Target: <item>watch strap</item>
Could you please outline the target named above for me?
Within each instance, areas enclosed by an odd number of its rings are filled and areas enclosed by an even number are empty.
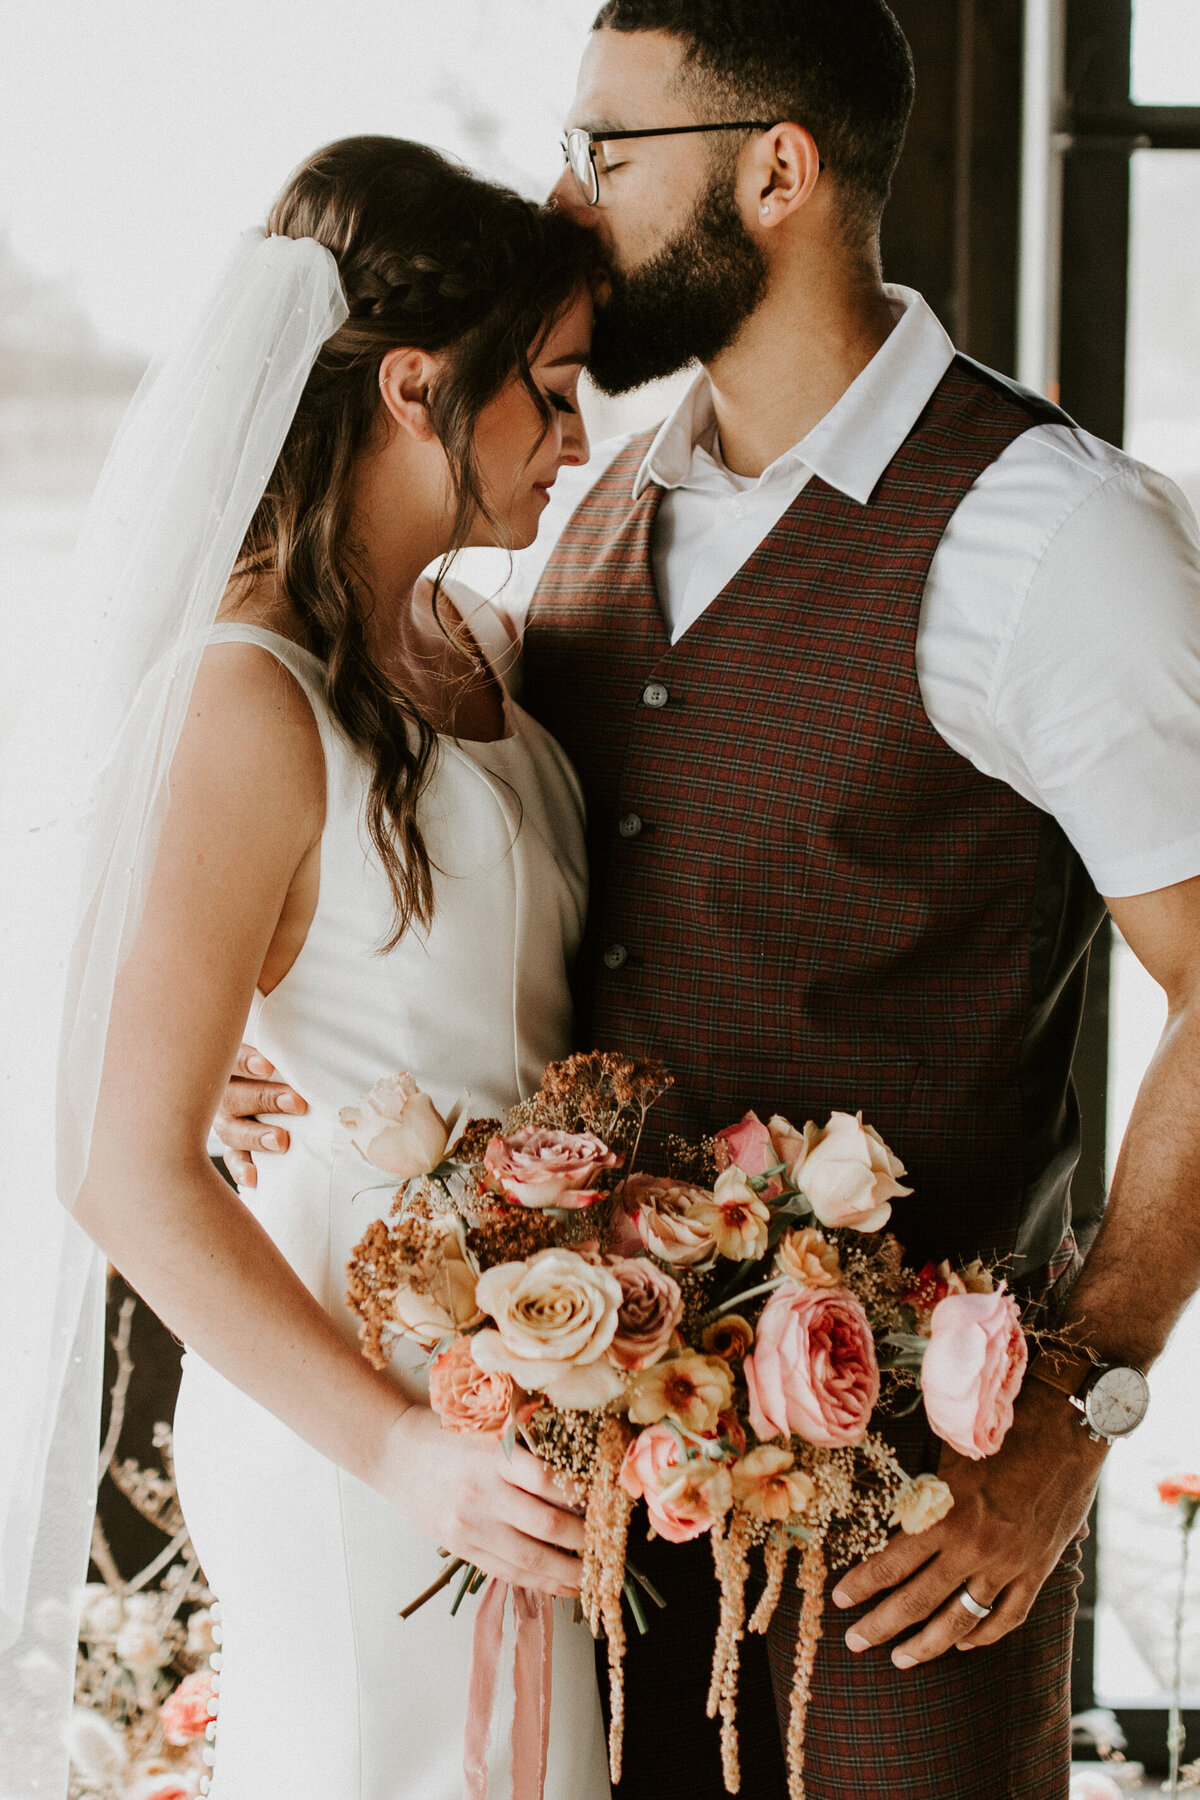
[[[1090,1378],[1104,1366],[1088,1355],[1051,1348],[1039,1350],[1030,1363],[1028,1372],[1031,1376],[1056,1389],[1070,1399],[1078,1398]]]

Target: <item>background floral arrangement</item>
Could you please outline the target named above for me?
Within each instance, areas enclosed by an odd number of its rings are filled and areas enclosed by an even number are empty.
[[[804,1727],[827,1569],[881,1549],[893,1527],[919,1533],[946,1515],[953,1495],[935,1475],[906,1476],[879,1428],[923,1403],[932,1430],[968,1459],[994,1454],[1009,1426],[1029,1354],[1016,1301],[984,1266],[905,1268],[900,1243],[885,1230],[893,1201],[908,1196],[902,1163],[861,1116],[835,1112],[824,1127],[748,1115],[699,1145],[669,1140],[666,1173],[639,1172],[635,1163],[648,1111],[672,1079],[661,1066],[598,1052],[550,1066],[537,1096],[499,1119],[447,1123],[406,1073],[384,1081],[341,1117],[363,1157],[401,1182],[389,1218],[370,1225],[349,1264],[349,1301],[359,1316],[364,1353],[379,1367],[400,1337],[429,1351],[430,1402],[445,1428],[523,1442],[587,1498],[581,1605],[594,1633],[607,1636],[611,1699],[610,1765],[620,1779],[623,1709],[624,1598],[639,1629],[647,1627],[642,1592],[662,1603],[625,1555],[631,1509],[644,1501],[652,1531],[674,1543],[709,1534],[722,1598],[708,1706],[720,1718],[725,1787],[740,1786],[736,1723],[739,1650],[745,1631],[766,1631],[790,1565],[804,1594],[787,1745],[792,1797],[802,1800]],[[766,1588],[748,1620],[745,1599],[752,1552],[764,1557]],[[454,1563],[427,1592],[441,1588],[462,1565]],[[459,1597],[481,1578],[466,1568]]]

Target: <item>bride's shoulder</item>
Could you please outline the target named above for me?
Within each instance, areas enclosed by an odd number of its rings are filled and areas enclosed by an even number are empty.
[[[297,675],[267,645],[247,639],[236,638],[211,642],[202,652],[185,727],[176,757],[206,772],[217,790],[242,795],[248,786],[278,795],[285,790],[291,803],[322,803],[325,789],[324,751],[313,703]]]

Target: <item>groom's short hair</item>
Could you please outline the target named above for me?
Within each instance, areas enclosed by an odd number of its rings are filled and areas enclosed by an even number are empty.
[[[847,224],[856,238],[874,237],[901,150],[914,91],[912,56],[904,33],[884,0],[605,0],[592,26],[624,32],[660,30],[680,39],[685,48],[685,81],[695,99],[716,118],[753,118],[804,125],[810,132],[841,193]]]

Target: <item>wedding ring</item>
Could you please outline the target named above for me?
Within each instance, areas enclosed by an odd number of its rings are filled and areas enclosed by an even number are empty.
[[[970,1593],[965,1584],[956,1595],[957,1600],[962,1604],[975,1619],[982,1620],[989,1616],[993,1607],[981,1605]]]

